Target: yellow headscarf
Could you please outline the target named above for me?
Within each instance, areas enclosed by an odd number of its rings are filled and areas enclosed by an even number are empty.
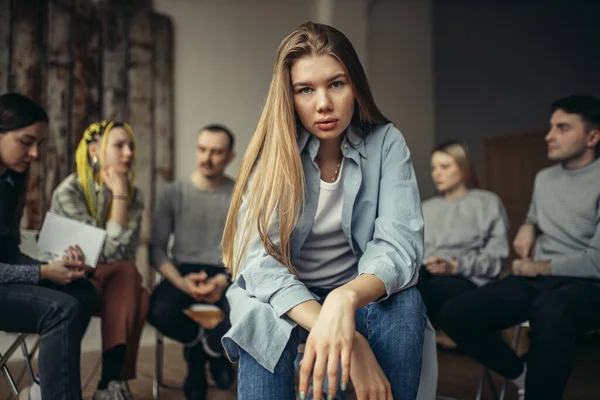
[[[91,123],[84,133],[75,153],[76,167],[79,180],[83,188],[89,212],[91,216],[95,218],[99,226],[103,226],[107,221],[101,221],[101,210],[98,209],[103,191],[102,186],[100,192],[99,199],[96,195],[95,184],[102,185],[102,183],[99,171],[94,171],[88,152],[88,146],[92,142],[99,136],[101,137],[101,148],[105,157],[108,138],[111,129],[116,126],[122,126],[129,135],[133,145],[135,145],[135,139],[132,128],[126,123],[118,123],[114,121],[104,121]],[[135,177],[135,150],[132,159],[132,168],[130,173],[129,182],[128,205],[133,201]],[[109,210],[109,219],[112,210]]]

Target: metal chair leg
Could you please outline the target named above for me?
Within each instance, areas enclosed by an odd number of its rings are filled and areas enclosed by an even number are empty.
[[[36,383],[39,384],[39,381],[35,375],[32,365],[32,360],[34,357],[36,351],[39,346],[39,337],[34,344],[30,352],[27,347],[26,341],[21,342],[21,346],[22,352],[25,359],[26,368],[32,384]]]
[[[155,375],[153,385],[153,396],[154,400],[159,400],[160,394],[160,389],[180,390],[184,389],[182,385],[172,385],[166,384],[163,380],[163,370],[164,348],[164,336],[157,331],[155,353]]]
[[[155,374],[153,382],[153,400],[159,400],[160,394],[160,384],[162,380],[162,367],[163,345],[163,337],[157,330],[156,334],[155,357]]]
[[[483,391],[485,386],[486,374],[485,367],[484,370],[480,378],[477,391],[476,394],[476,400],[480,400],[482,399]]]
[[[17,338],[5,353],[3,356],[0,352],[0,368],[6,379],[11,391],[15,397],[18,397],[19,391],[17,386],[6,364],[7,364],[9,359],[12,355],[21,345],[24,342],[27,335],[25,334],[20,334]]]
[[[16,384],[13,379],[11,374],[6,365],[2,366],[2,371],[4,375],[9,387],[11,391],[15,397],[18,397],[19,393],[19,391]],[[2,357],[1,353],[0,355],[0,359]]]

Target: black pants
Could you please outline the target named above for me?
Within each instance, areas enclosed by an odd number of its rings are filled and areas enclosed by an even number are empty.
[[[419,270],[419,279],[417,286],[420,292],[427,310],[427,315],[434,326],[437,325],[437,320],[440,313],[441,309],[445,302],[457,296],[477,288],[477,285],[465,277],[460,275],[434,275],[430,273],[423,267]]]
[[[48,281],[43,281],[39,285],[21,284],[0,284],[0,330],[11,332],[40,334],[39,371],[42,396],[46,400],[81,400],[80,366],[81,348],[81,341],[90,319],[98,305],[98,297],[93,285],[84,278],[65,286],[61,286]]]
[[[184,313],[185,309],[198,302],[188,295],[177,288],[169,281],[165,279],[153,291],[150,301],[150,309],[148,319],[150,323],[164,335],[183,343],[190,343],[197,338],[199,328],[198,324]],[[226,312],[226,318],[212,330],[208,333],[207,340],[211,348],[221,348],[220,341],[223,335],[228,331],[231,326],[229,319],[229,306],[225,297],[222,297],[215,305]],[[182,276],[203,271],[210,277],[223,273],[224,268],[209,265],[195,264],[186,264],[177,266]]]
[[[510,380],[517,377],[523,372],[523,362],[497,332],[525,321],[531,323],[530,344],[527,359],[526,395],[528,400],[546,400],[561,399],[573,365],[576,348],[576,339],[587,331],[600,327],[600,281],[561,276],[531,277],[510,276],[502,280],[494,282],[450,300],[443,306],[439,319],[440,326],[460,347],[483,364]]]

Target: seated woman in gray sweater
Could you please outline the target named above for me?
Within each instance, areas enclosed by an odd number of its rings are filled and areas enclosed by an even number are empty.
[[[480,189],[467,147],[459,141],[446,141],[433,150],[431,159],[432,177],[440,195],[427,200],[422,204],[425,224],[425,251],[424,264],[421,269],[418,286],[427,307],[428,316],[434,324],[444,302],[451,298],[482,285],[498,276],[509,253],[507,217],[502,203],[498,196],[488,191]]]

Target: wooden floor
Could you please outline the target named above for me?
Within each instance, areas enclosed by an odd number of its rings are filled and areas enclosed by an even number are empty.
[[[454,351],[439,350],[439,364],[440,372],[438,390],[438,396],[451,397],[463,400],[470,400],[475,399],[478,381],[482,370],[481,366],[466,356]],[[585,341],[580,344],[575,367],[564,399],[569,400],[600,400],[600,341],[597,337]],[[144,346],[140,353],[138,371],[138,379],[130,383],[133,394],[136,400],[152,400],[152,383],[154,375],[154,346]],[[167,383],[180,384],[186,373],[186,368],[182,356],[182,349],[180,345],[170,343],[165,346],[165,375]],[[84,380],[89,374],[98,360],[98,354],[86,353],[82,358],[82,375]],[[221,391],[211,387],[208,398],[212,400],[232,400],[236,398],[235,387],[227,391]],[[177,391],[162,390],[161,399],[168,400],[183,399],[182,393]],[[84,393],[84,399],[91,399],[98,377],[99,372],[95,373]],[[0,400],[10,398],[9,391],[3,378],[0,378]],[[24,371],[22,361],[11,364],[11,370],[17,375]],[[516,392],[511,386],[505,400],[516,400]],[[28,380],[25,374],[20,383],[21,387],[27,385]],[[484,400],[492,398],[486,390]]]

